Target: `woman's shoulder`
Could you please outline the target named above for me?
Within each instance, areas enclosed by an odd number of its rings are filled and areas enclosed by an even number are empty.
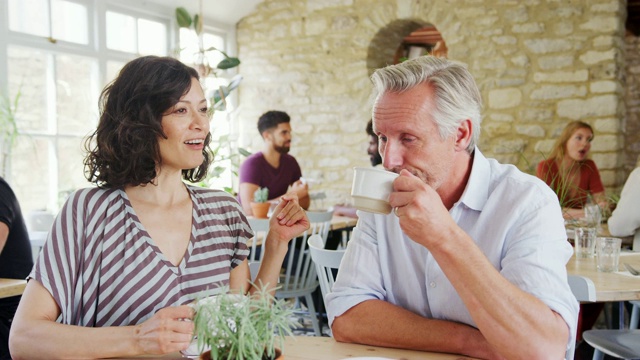
[[[190,191],[196,198],[201,200],[207,203],[227,203],[235,205],[238,205],[237,199],[233,197],[233,195],[225,191],[217,189],[204,188],[199,186],[187,185]]]
[[[541,160],[538,164],[538,167],[545,166],[545,167],[549,167],[554,163],[554,159],[550,158],[546,159]]]
[[[72,201],[75,203],[83,203],[99,201],[118,196],[119,192],[119,188],[106,188],[91,187],[85,188],[78,189],[72,192],[69,196],[68,201]]]

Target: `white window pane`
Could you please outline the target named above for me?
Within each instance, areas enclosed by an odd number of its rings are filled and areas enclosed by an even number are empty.
[[[187,64],[195,64],[196,60],[196,57],[199,52],[199,41],[195,31],[189,29],[181,28],[179,34],[180,40],[180,60]]]
[[[9,29],[13,31],[25,33],[38,36],[48,37],[50,33],[49,26],[49,15],[48,0],[9,0],[8,7]]]
[[[57,55],[55,64],[56,84],[56,100],[57,126],[58,134],[71,134],[81,136],[87,135],[96,126],[98,97],[97,82],[97,64],[95,60],[78,56],[68,55]]]
[[[52,170],[50,160],[51,151],[52,147],[49,140],[44,138],[26,135],[18,136],[17,141],[12,153],[11,171],[12,187],[20,203],[23,214],[27,214],[34,210],[39,210],[50,209],[51,198],[49,189],[50,183],[50,179],[55,179],[55,174]],[[37,172],[37,178],[33,177]]]
[[[66,41],[85,45],[88,44],[88,15],[86,6],[77,3],[61,0],[53,0],[52,4],[53,34],[53,38]]]
[[[136,33],[136,18],[115,12],[107,11],[106,18],[107,48],[120,51],[132,53],[136,53],[137,48],[136,43],[137,36]]]
[[[107,67],[105,79],[106,83],[101,87],[103,87],[112,82],[118,75],[120,71],[125,64],[124,62],[112,61],[107,61]]]
[[[144,19],[138,19],[138,43],[139,45],[138,50],[139,54],[146,55],[160,55],[164,56],[167,55],[167,29],[165,25],[161,23]]]
[[[20,96],[16,114],[18,121],[18,127],[21,132],[28,131],[47,132],[49,128],[47,118],[47,77],[50,60],[50,56],[39,50],[10,46],[8,48],[8,76],[11,99],[15,98],[16,94],[20,91]]]
[[[62,138],[58,140],[57,148],[58,166],[58,206],[62,207],[62,203],[71,192],[77,189],[91,186],[84,176],[84,165],[83,138]]]

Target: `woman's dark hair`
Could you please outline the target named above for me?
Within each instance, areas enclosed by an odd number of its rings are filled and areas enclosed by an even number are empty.
[[[85,140],[85,148],[88,153],[84,161],[86,178],[101,188],[118,187],[126,185],[136,186],[150,183],[156,178],[161,159],[158,142],[159,137],[167,138],[162,129],[162,116],[169,110],[190,90],[192,78],[199,79],[197,71],[173,58],[168,57],[146,56],[132,60],[123,67],[117,78],[102,91],[100,98],[100,117],[97,129]],[[208,133],[203,151],[204,161],[199,167],[182,171],[184,179],[193,182],[198,182],[206,176],[212,157],[208,146],[212,137]]]

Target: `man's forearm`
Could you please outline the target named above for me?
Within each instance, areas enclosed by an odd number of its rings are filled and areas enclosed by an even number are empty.
[[[332,327],[333,335],[337,341],[388,347],[461,354],[479,358],[499,358],[478,330],[468,325],[442,320],[428,319],[382,300],[369,300],[355,306],[334,320]]]

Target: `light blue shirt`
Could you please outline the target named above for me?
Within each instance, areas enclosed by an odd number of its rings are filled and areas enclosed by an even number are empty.
[[[453,219],[474,241],[501,275],[520,288],[538,298],[563,317],[570,329],[574,342],[579,306],[567,283],[566,264],[574,252],[567,240],[561,209],[553,191],[541,180],[521,172],[514,165],[503,165],[492,159],[486,159],[476,147],[470,178],[461,199],[449,211]],[[374,299],[384,300],[427,318],[441,319],[464,323],[477,327],[461,299],[428,249],[414,242],[403,233],[395,214],[381,215],[358,211],[359,219],[340,267],[335,285],[326,298],[329,322],[363,301]]]

